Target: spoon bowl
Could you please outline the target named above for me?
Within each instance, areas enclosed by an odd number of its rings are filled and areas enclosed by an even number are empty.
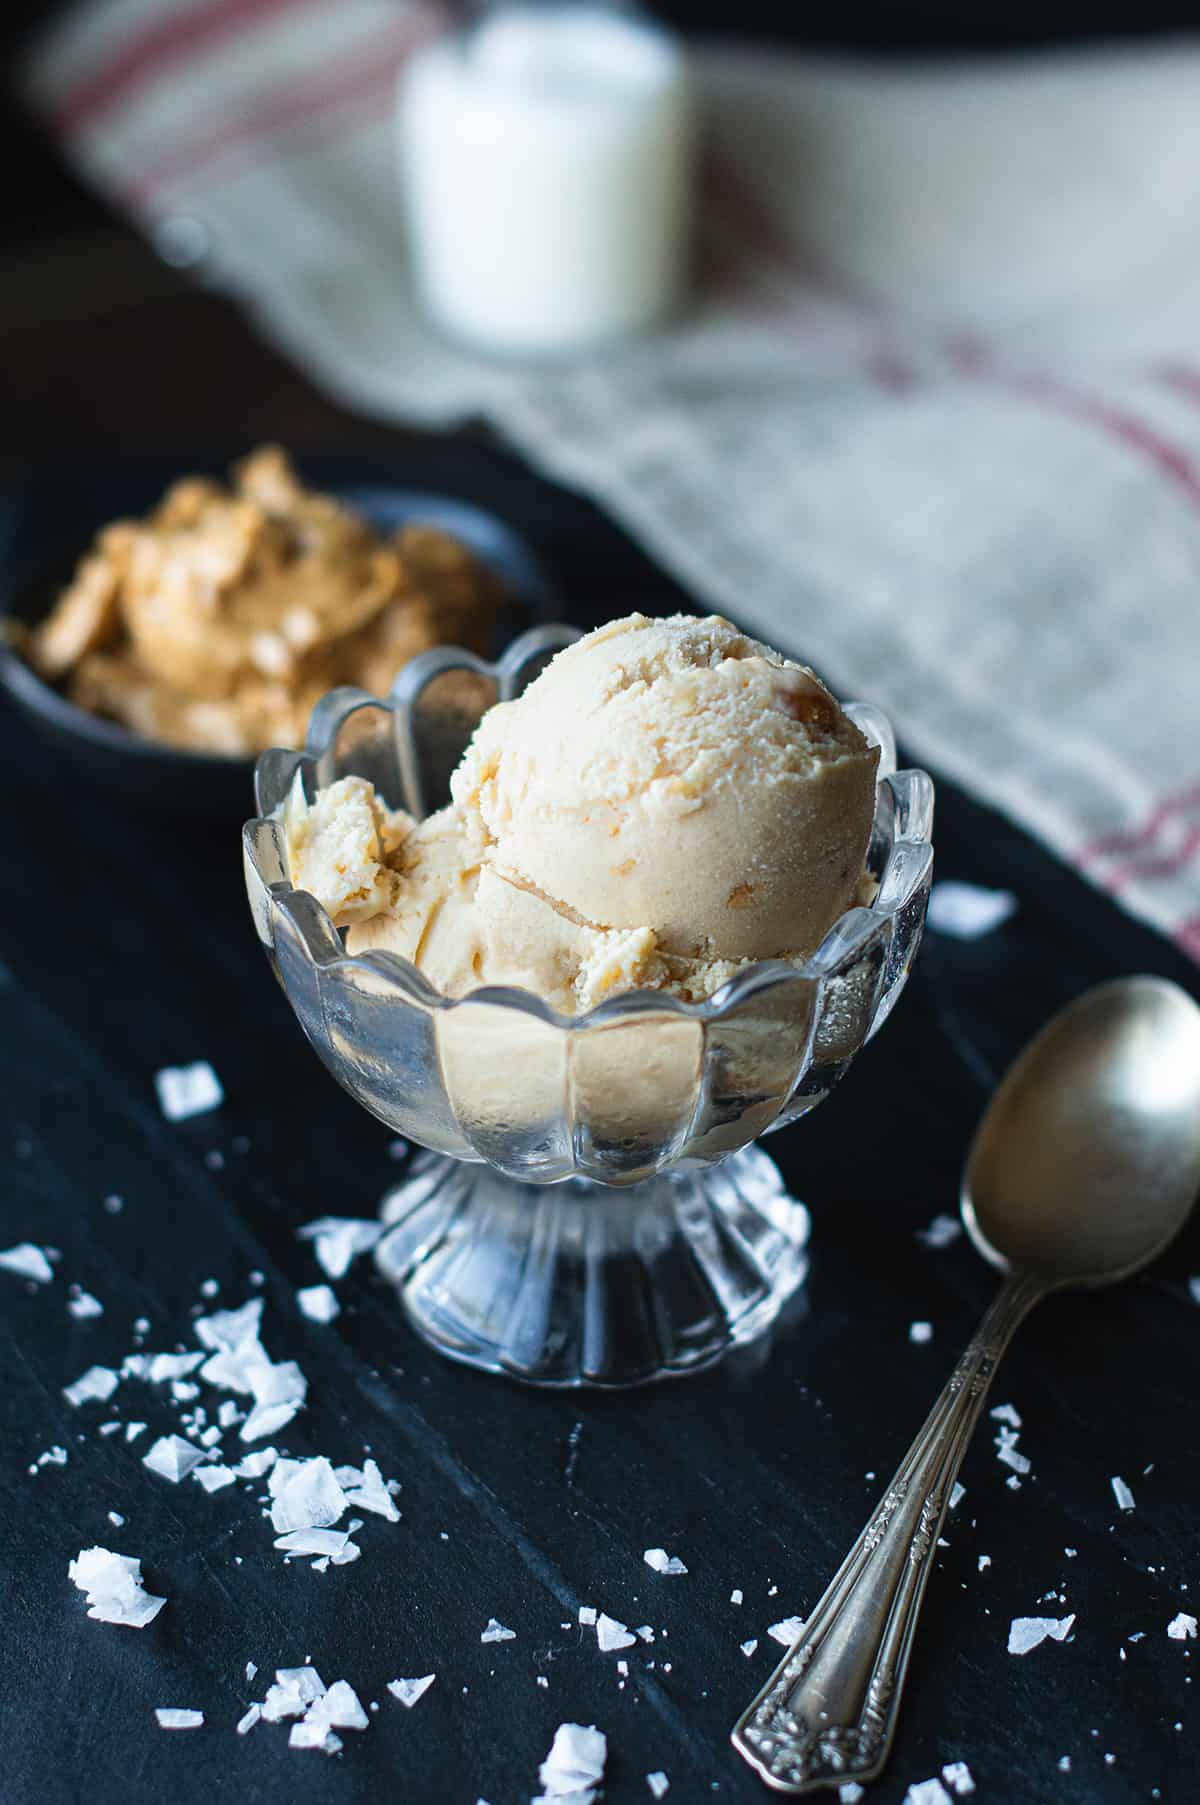
[[[1142,975],[1093,988],[1055,1016],[1006,1073],[971,1144],[960,1202],[964,1223],[978,1251],[995,1266],[1039,1276],[1048,1290],[1069,1284],[1095,1286],[1127,1277],[1155,1258],[1181,1228],[1200,1193],[1200,1007],[1177,985]]]

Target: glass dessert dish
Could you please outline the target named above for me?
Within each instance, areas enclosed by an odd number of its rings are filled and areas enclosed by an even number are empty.
[[[380,1206],[385,1229],[374,1256],[422,1337],[453,1359],[533,1383],[616,1387],[699,1369],[765,1331],[806,1274],[809,1215],[753,1141],[806,1115],[826,1096],[895,1005],[920,943],[932,865],[933,784],[921,770],[897,771],[890,724],[874,707],[850,703],[844,710],[881,753],[867,869],[877,886],[871,905],[849,908],[806,960],[750,964],[703,1003],[648,989],[623,993],[580,1016],[562,1015],[530,991],[490,986],[454,1000],[439,993],[407,958],[375,950],[351,958],[322,905],[292,885],[280,811],[298,773],[307,796],[351,773],[370,779],[385,799],[420,818],[439,803],[464,742],[448,746],[431,702],[445,673],[473,673],[484,701],[516,697],[575,632],[543,627],[521,636],[495,665],[443,648],[413,660],[384,701],[357,690],[334,690],[314,709],[304,752],[270,750],[256,764],[257,817],[244,828],[245,875],[256,930],[308,1039],[337,1080],[369,1111],[422,1149]]]

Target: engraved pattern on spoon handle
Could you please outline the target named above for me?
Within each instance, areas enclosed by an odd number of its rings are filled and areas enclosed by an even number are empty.
[[[807,1620],[800,1637],[736,1725],[731,1738],[739,1752],[772,1788],[790,1794],[875,1777],[887,1759],[919,1610],[950,1493],[994,1371],[1016,1327],[1045,1291],[1040,1280],[1015,1275],[1004,1284],[857,1542]]]

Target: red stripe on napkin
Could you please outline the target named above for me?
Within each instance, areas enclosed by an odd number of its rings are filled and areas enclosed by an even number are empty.
[[[177,145],[137,179],[127,192],[132,203],[144,208],[159,198],[163,190],[182,177],[192,178],[203,167],[236,150],[251,151],[298,128],[316,123],[327,124],[331,115],[352,104],[389,95],[401,64],[418,46],[443,27],[440,19],[428,14],[417,18],[409,16],[361,47],[357,55],[304,82],[294,82],[285,90],[253,97],[244,112],[225,117]]]
[[[175,63],[229,35],[236,34],[264,18],[320,3],[322,0],[207,0],[206,4],[166,18],[121,45],[118,52],[66,94],[54,111],[54,126],[64,136],[70,136]]]

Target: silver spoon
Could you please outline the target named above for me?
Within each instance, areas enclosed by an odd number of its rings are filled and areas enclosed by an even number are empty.
[[[1128,1277],[1154,1259],[1184,1224],[1200,1188],[1200,1007],[1177,985],[1148,976],[1099,985],[1059,1012],[1009,1069],[979,1126],[965,1166],[961,1203],[964,1224],[979,1253],[1007,1276],[975,1336],[860,1536],[788,1653],[732,1731],[734,1746],[772,1789],[790,1794],[877,1777],[889,1753],[917,1619],[949,1496],[997,1365],[1019,1323],[1041,1298],[1070,1286],[1096,1287]]]

